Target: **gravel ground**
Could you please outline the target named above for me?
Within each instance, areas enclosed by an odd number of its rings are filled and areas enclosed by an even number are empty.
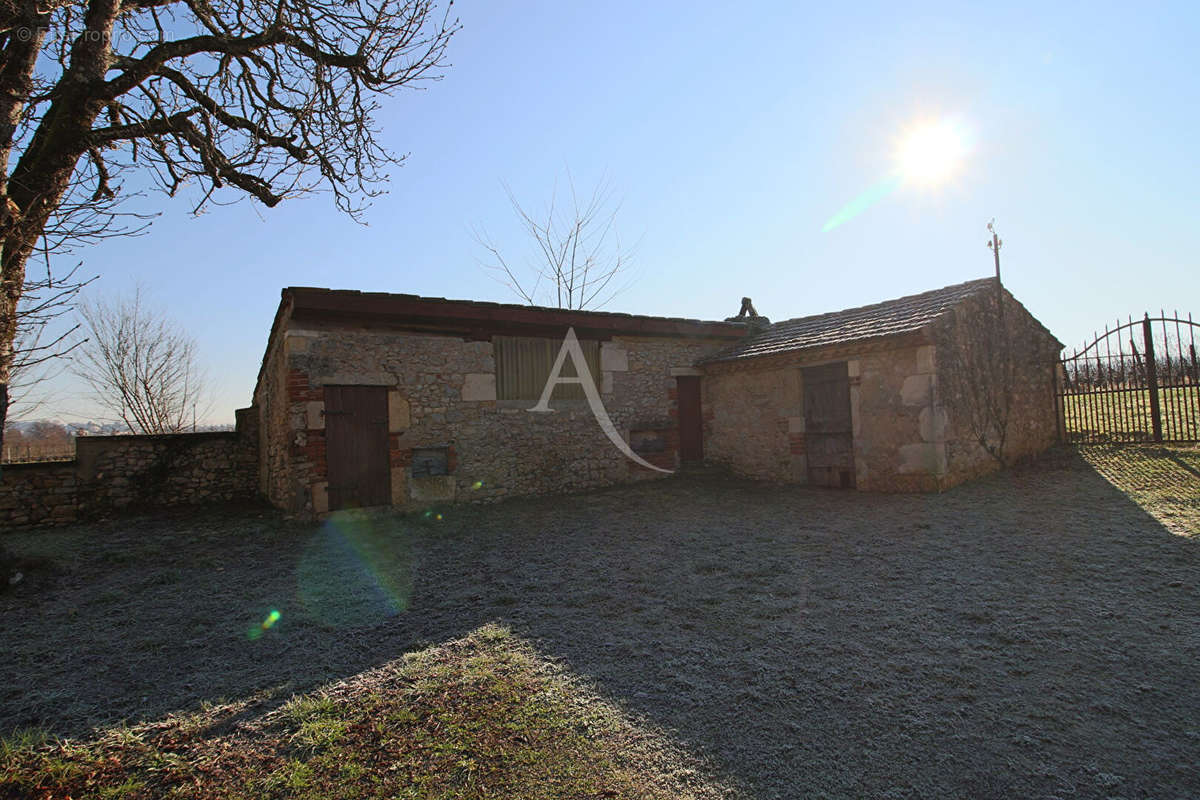
[[[1196,797],[1200,791],[1200,541],[1171,532],[1078,459],[1062,455],[939,495],[879,495],[773,487],[714,476],[694,476],[574,496],[529,500],[401,518],[345,518],[317,526],[286,522],[264,510],[161,515],[57,530],[8,534],[3,541],[21,556],[53,561],[0,597],[0,730],[38,724],[60,734],[81,735],[92,725],[145,719],[270,687],[293,691],[357,673],[419,646],[456,638],[491,620],[506,624],[652,727],[669,730],[678,744],[753,797]],[[260,625],[275,608],[279,622]]]

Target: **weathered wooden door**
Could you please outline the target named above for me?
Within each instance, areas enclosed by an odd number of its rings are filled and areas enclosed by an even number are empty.
[[[697,462],[703,460],[703,442],[700,376],[678,376],[677,381],[677,401],[679,432],[679,452],[681,462]]]
[[[848,371],[846,361],[802,369],[804,401],[805,441],[809,484],[851,489],[855,484],[853,437]]]
[[[388,447],[388,409],[386,388],[373,386],[326,386],[324,391],[325,409],[326,451],[328,470],[328,494],[330,510],[387,505],[390,501],[390,474]]]

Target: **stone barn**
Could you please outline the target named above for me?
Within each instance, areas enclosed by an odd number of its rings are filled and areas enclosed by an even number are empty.
[[[294,287],[283,290],[254,394],[259,436],[259,489],[274,505],[298,514],[317,514],[359,506],[421,507],[431,503],[567,491],[659,476],[689,462],[715,462],[746,475],[778,481],[885,491],[936,491],[995,468],[1000,462],[985,450],[1000,441],[1006,459],[1037,453],[1056,441],[1055,364],[1061,344],[991,278],[855,309],[771,324],[751,311],[719,322]],[[611,427],[606,435],[581,383],[555,386],[547,414],[535,411],[569,329],[573,331]],[[979,432],[980,387],[1004,394],[1010,410],[1004,430]],[[574,359],[566,358],[558,376],[575,377]]]
[[[260,491],[275,505],[296,513],[316,513],[356,506],[401,506],[575,490],[663,474],[633,462],[607,439],[579,386],[560,385],[554,390],[550,414],[527,411],[538,403],[568,329],[574,330],[609,417],[632,452],[648,464],[671,471],[682,461],[702,459],[703,428],[699,361],[741,340],[748,333],[745,322],[715,322],[308,288],[284,288],[253,398],[260,417]],[[569,359],[560,374],[575,375]]]
[[[994,279],[986,278],[868,306],[778,322],[699,362],[704,372],[704,403],[711,416],[705,442],[706,456],[751,476],[773,480],[880,491],[938,491],[997,468],[1002,463],[1042,452],[1058,439],[1055,385],[1058,354],[1064,346]],[[989,414],[997,404],[1007,411]]]

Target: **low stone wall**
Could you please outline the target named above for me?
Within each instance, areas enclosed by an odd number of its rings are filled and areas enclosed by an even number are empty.
[[[0,527],[30,524],[62,524],[77,520],[76,478],[76,465],[74,461],[5,464],[0,469]]]
[[[256,496],[257,436],[251,415],[239,414],[239,431],[137,436],[108,436],[80,437],[76,442],[76,458],[72,461],[4,465],[0,470],[0,526],[59,524],[107,516],[124,511],[171,506],[250,500]]]

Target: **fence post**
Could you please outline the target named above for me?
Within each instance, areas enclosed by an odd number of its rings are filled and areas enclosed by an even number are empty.
[[[1153,441],[1162,442],[1162,432],[1157,377],[1157,368],[1152,336],[1152,326],[1147,312],[1144,316],[1143,326],[1145,357],[1147,381],[1149,387],[1153,437]]]

